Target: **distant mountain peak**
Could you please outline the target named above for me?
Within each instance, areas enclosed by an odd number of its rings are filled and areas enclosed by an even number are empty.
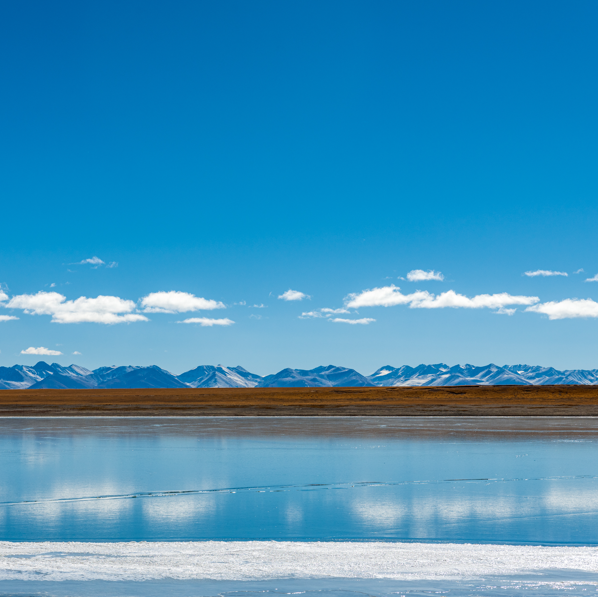
[[[49,364],[40,360],[35,366],[15,365],[11,367],[0,367],[0,389],[50,388],[59,389],[95,388],[214,388],[289,387],[444,386],[481,385],[544,385],[573,384],[598,385],[598,370],[568,370],[560,371],[552,367],[532,366],[523,364],[499,366],[493,363],[481,367],[468,364],[449,366],[445,364],[421,364],[415,367],[404,365],[399,367],[385,366],[368,376],[363,376],[354,369],[333,365],[320,366],[309,370],[286,368],[277,373],[263,377],[249,372],[241,366],[203,365],[177,376],[155,365],[147,366],[111,366],[101,367],[92,371],[74,364],[64,367],[56,363]]]

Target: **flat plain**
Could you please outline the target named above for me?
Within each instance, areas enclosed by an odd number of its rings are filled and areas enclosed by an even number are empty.
[[[0,390],[0,416],[598,416],[598,386],[577,386],[477,386],[435,387],[253,388],[166,389]]]

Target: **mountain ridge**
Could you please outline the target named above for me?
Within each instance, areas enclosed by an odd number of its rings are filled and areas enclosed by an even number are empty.
[[[101,367],[92,371],[74,364],[67,367],[54,363],[40,361],[33,366],[17,365],[10,367],[0,366],[0,389],[62,389],[95,388],[99,389],[174,388],[237,388],[312,387],[374,387],[505,385],[598,385],[598,369],[588,370],[558,370],[552,367],[531,366],[523,364],[499,366],[492,363],[485,366],[475,366],[470,364],[449,366],[444,363],[394,367],[388,365],[380,368],[371,375],[365,376],[350,368],[331,365],[318,367],[309,370],[286,368],[274,374],[262,376],[252,373],[240,366],[202,365],[179,375],[175,375],[157,366],[117,366]]]

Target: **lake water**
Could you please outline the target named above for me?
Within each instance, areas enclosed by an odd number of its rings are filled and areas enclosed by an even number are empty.
[[[598,546],[598,419],[426,418],[144,418],[0,419],[0,540],[8,542],[94,542],[267,541],[318,542],[364,542],[465,543],[540,546]],[[26,576],[27,559],[46,557],[67,567],[81,556],[49,545],[41,551],[15,552],[13,544],[0,544],[0,592],[42,592],[53,586],[50,594],[109,594],[102,577],[91,577],[83,593],[72,584],[82,577],[54,577]],[[286,569],[265,577],[202,579],[182,577],[170,589],[154,583],[172,582],[168,577],[145,576],[143,593],[210,594],[245,591],[294,593],[297,588]],[[326,580],[314,580],[307,566],[301,591],[355,591],[356,583],[366,583],[358,591],[381,595],[395,593],[387,578],[374,578],[375,566],[361,578]],[[449,594],[473,594],[483,585],[465,588],[461,579],[445,575],[422,586],[421,579],[401,579],[404,594],[450,589]],[[567,591],[596,590],[592,565],[583,572],[555,572],[553,564],[546,582],[581,582],[567,587]],[[138,571],[109,584],[110,590],[133,595],[138,589]],[[509,592],[531,590],[520,569]],[[354,557],[341,544],[330,560]],[[507,591],[507,585],[492,589],[488,572],[484,591]],[[533,588],[534,594],[558,589],[546,586]],[[261,583],[259,591],[246,583]],[[162,555],[175,548],[160,547]]]

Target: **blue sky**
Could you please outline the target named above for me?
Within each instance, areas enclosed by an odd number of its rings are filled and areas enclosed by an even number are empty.
[[[331,363],[353,367],[366,374],[383,365],[430,363],[526,363],[568,368],[598,368],[598,282],[587,282],[598,273],[598,111],[598,43],[595,36],[596,2],[309,2],[102,2],[11,3],[1,7],[0,182],[2,225],[0,231],[0,364],[33,363],[40,358],[90,367],[112,364],[156,364],[178,373],[200,364],[238,364],[263,375],[288,366],[304,368]],[[407,280],[413,270],[442,273],[442,280]],[[280,299],[290,289],[306,295],[301,301]],[[42,347],[61,355],[21,354]],[[525,276],[540,269],[569,275]],[[229,320],[229,325],[206,325],[206,319]],[[356,324],[335,320],[375,320]]]

